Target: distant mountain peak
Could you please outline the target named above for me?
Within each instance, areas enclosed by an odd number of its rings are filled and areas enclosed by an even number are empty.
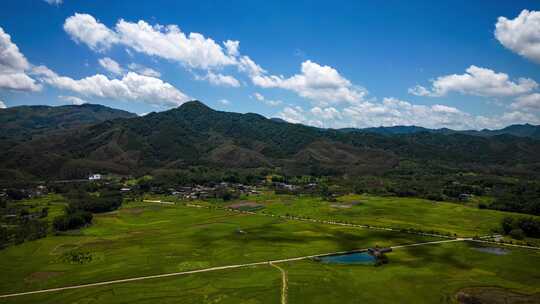
[[[186,109],[191,108],[193,109],[198,108],[203,109],[212,110],[212,109],[202,102],[198,100],[194,100],[186,102],[179,106],[179,109]]]

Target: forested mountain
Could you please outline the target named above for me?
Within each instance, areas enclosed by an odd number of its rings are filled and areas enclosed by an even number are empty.
[[[290,175],[308,174],[317,175],[352,175],[379,174],[396,170],[407,171],[429,170],[435,172],[465,170],[487,172],[503,172],[507,174],[534,176],[540,172],[540,141],[507,135],[486,137],[472,136],[460,133],[448,135],[426,132],[392,135],[384,135],[368,132],[344,132],[340,130],[327,130],[268,119],[256,114],[243,114],[215,111],[195,100],[184,104],[178,108],[137,118],[111,120],[85,127],[72,128],[65,132],[40,136],[6,149],[0,153],[0,180],[13,177],[58,178],[82,177],[91,172],[130,174],[143,174],[157,169],[176,170],[197,167],[234,169],[265,168],[277,168]],[[133,116],[125,112],[125,117]]]
[[[137,115],[128,112],[99,105],[89,104],[81,105],[68,105],[55,107],[49,106],[22,106],[0,109],[0,141],[10,140],[11,141],[23,141],[31,139],[34,136],[57,131],[61,131],[83,126],[90,125],[112,119],[121,118],[131,118]]]

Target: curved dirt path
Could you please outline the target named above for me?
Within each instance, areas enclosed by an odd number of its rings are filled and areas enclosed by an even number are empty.
[[[282,276],[282,281],[281,300],[281,304],[287,304],[288,294],[288,280],[286,271],[284,269],[273,263],[270,263],[271,266],[276,268],[281,272]]]

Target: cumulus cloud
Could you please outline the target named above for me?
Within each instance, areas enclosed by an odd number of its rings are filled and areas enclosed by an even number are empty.
[[[514,19],[509,19],[503,16],[499,17],[495,27],[495,37],[503,46],[514,52],[535,62],[540,63],[540,12],[524,10]]]
[[[419,85],[409,89],[409,93],[414,95],[436,97],[446,96],[449,92],[457,92],[466,95],[500,97],[520,95],[531,91],[538,87],[538,83],[531,79],[527,78],[520,78],[514,81],[510,80],[509,76],[504,73],[497,73],[492,70],[471,65],[464,74],[456,74],[441,76],[432,81],[432,88],[428,89]]]
[[[147,76],[156,77],[158,78],[161,77],[161,73],[153,69],[140,64],[134,63],[130,63],[128,66],[129,69],[139,74]]]
[[[66,19],[63,28],[69,34],[72,39],[78,43],[83,43],[89,46],[93,51],[103,51],[109,48],[113,45],[119,42],[119,38],[116,33],[103,24],[98,22],[92,15],[76,13],[76,14]]]
[[[345,108],[343,111],[343,116],[350,121],[357,127],[378,126],[417,125],[432,128],[439,128],[444,127],[461,129],[472,128],[468,113],[463,112],[456,108],[444,105],[434,105],[430,106],[422,105],[417,105],[401,100],[394,98],[385,98],[380,102],[365,102]]]
[[[7,108],[7,107],[4,102],[0,100],[0,109],[4,109]]]
[[[238,51],[238,41],[226,41],[224,45],[226,50],[213,40],[198,33],[191,33],[187,34],[181,31],[177,25],[151,25],[142,20],[135,22],[129,22],[122,19],[117,22],[113,31],[90,15],[77,13],[65,20],[64,29],[75,41],[87,44],[91,49],[99,51],[107,49],[115,44],[122,45],[141,53],[179,62],[193,68],[202,68],[206,69],[236,64],[235,56]]]
[[[301,66],[301,73],[292,76],[288,78],[281,76],[261,74],[252,76],[252,80],[255,85],[265,88],[280,88],[293,91],[302,97],[309,99],[319,105],[325,106],[325,105],[343,102],[354,103],[361,101],[367,93],[365,89],[353,86],[351,82],[339,74],[334,68],[327,66],[322,66],[309,60],[303,62]]]
[[[236,60],[223,52],[223,48],[213,40],[198,33],[184,34],[177,25],[166,25],[168,26],[156,25],[152,26],[142,20],[135,23],[120,20],[116,26],[116,32],[120,38],[121,43],[139,52],[181,62],[186,64],[191,67],[200,68],[204,68],[217,67],[234,64]]]
[[[78,97],[74,96],[67,96],[59,95],[61,96],[57,96],[62,100],[68,102],[74,105],[82,105],[88,103],[87,101]]]
[[[226,106],[230,104],[230,101],[226,99],[221,99],[217,101],[219,102],[219,103]]]
[[[278,115],[278,117],[288,122],[293,123],[306,123],[306,118],[304,115],[304,111],[301,107],[297,106],[286,106]]]
[[[282,104],[282,101],[280,100],[271,100],[267,99],[261,94],[256,92],[256,93],[252,94],[255,99],[264,103],[267,105],[272,106],[277,106]]]
[[[354,127],[359,128],[383,126],[415,125],[430,128],[441,128],[445,127],[458,130],[492,128],[501,128],[511,124],[526,123],[539,124],[540,120],[537,115],[519,110],[514,110],[498,115],[489,116],[473,115],[451,106],[438,104],[432,105],[419,105],[395,98],[385,98],[381,101],[364,101],[340,108],[332,107],[314,107],[308,111],[304,111],[301,107],[286,106],[277,116],[291,123],[301,123],[318,127],[335,128]]]
[[[99,64],[106,70],[115,75],[120,75],[124,73],[124,71],[122,67],[121,67],[119,63],[108,57],[105,57],[98,60]]]
[[[224,44],[228,54],[231,56],[239,56],[239,41],[236,41],[228,40],[224,42]]]
[[[516,99],[510,106],[511,108],[521,110],[540,110],[540,93],[533,93],[533,94],[521,96],[517,98]]]
[[[221,73],[214,73],[209,71],[205,76],[196,76],[196,79],[201,80],[206,80],[210,82],[212,84],[217,86],[234,87],[238,87],[240,86],[240,82],[235,78],[233,76],[220,74]]]
[[[240,82],[233,76],[223,74],[219,71],[228,66],[236,67],[238,71],[247,75],[255,85],[264,88],[280,88],[292,91],[305,98],[309,99],[322,106],[340,102],[347,102],[351,103],[360,101],[366,93],[364,89],[355,86],[347,79],[340,75],[336,69],[318,64],[309,60],[302,63],[301,72],[288,78],[270,74],[248,56],[240,55],[240,42],[236,40],[227,40],[220,44],[214,40],[199,33],[185,33],[176,25],[151,25],[145,21],[131,22],[120,19],[112,29],[103,24],[90,15],[77,13],[65,20],[64,29],[75,41],[87,44],[92,50],[101,51],[108,49],[113,45],[120,45],[137,52],[181,63],[190,69],[201,69],[206,71],[205,76],[196,76],[196,79],[208,81],[212,84],[233,87],[240,87]]]
[[[95,97],[108,99],[146,102],[150,104],[162,106],[177,106],[189,100],[189,97],[168,83],[164,82],[160,79],[153,77],[141,75],[134,72],[129,72],[120,79],[110,79],[104,75],[98,74],[80,79],[76,80],[65,76],[60,76],[45,67],[41,66],[36,69],[36,71],[42,81],[59,89],[70,91],[88,97]]]
[[[267,72],[267,71],[257,64],[248,56],[241,56],[238,60],[238,69],[242,72],[246,73],[247,74],[251,77],[253,78],[261,75]]]
[[[312,115],[321,119],[326,120],[333,120],[340,119],[342,118],[341,114],[337,109],[333,107],[323,108],[317,107],[313,107],[310,111]]]
[[[26,91],[37,91],[41,90],[41,86],[32,78],[28,75],[28,71],[31,70],[31,66],[24,55],[20,51],[16,44],[11,41],[11,36],[8,34],[0,27],[0,89],[6,89]]]

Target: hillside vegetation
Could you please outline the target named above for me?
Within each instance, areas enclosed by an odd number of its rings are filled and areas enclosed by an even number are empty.
[[[83,177],[90,172],[97,171],[124,174],[142,174],[158,169],[176,170],[196,166],[215,168],[279,168],[287,175],[307,175],[326,176],[380,174],[401,170],[405,161],[415,172],[453,172],[463,170],[524,176],[538,176],[540,160],[540,142],[533,139],[506,135],[483,137],[460,134],[440,134],[427,132],[393,135],[384,135],[367,132],[345,132],[338,130],[322,129],[268,119],[256,114],[241,114],[216,111],[195,100],[171,110],[131,119],[110,120],[87,127],[82,127],[66,133],[37,137],[4,150],[0,156],[2,170],[15,170],[36,178],[51,177],[58,178]]]

